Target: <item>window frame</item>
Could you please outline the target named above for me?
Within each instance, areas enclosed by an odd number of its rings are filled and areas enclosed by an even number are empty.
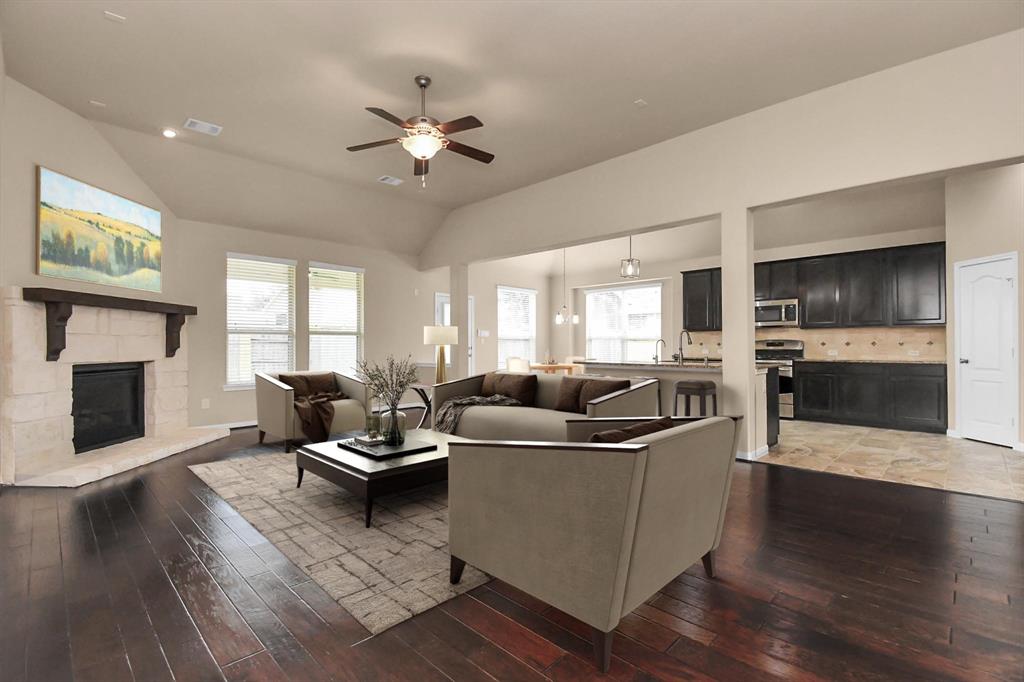
[[[650,341],[653,355],[654,346],[663,335],[665,315],[664,307],[665,281],[661,280],[646,280],[641,282],[621,283],[603,286],[587,287],[583,289],[584,327],[584,345],[586,357],[595,359],[601,362],[630,362],[628,352],[628,343]],[[592,316],[589,309],[589,295],[612,291],[621,291],[658,288],[658,303],[659,329],[658,337],[650,339],[646,338],[629,338],[628,316],[624,319],[625,324],[623,336],[610,337],[595,337],[591,335]],[[591,339],[598,338],[608,341],[618,340],[620,344],[619,358],[615,360],[599,360],[592,351]]]
[[[307,344],[307,368],[313,371],[312,360],[313,353],[312,344],[314,336],[333,336],[356,337],[356,362],[364,360],[365,346],[365,267],[340,265],[315,261],[308,261],[306,267]],[[359,276],[359,291],[357,295],[357,331],[353,332],[345,331],[336,331],[314,330],[312,323],[312,313],[313,269],[352,273]],[[317,368],[317,371],[341,371],[334,368],[328,369]]]
[[[296,336],[297,260],[236,252],[226,252],[224,259],[225,269],[224,273],[225,291],[225,369],[223,390],[228,391],[251,390],[255,388],[255,369],[249,381],[230,381],[231,355],[231,335],[248,334],[279,335],[287,337],[289,345],[288,371],[294,371],[296,364]],[[232,327],[230,299],[227,292],[227,284],[229,280],[229,260],[236,260],[287,266],[291,268],[290,295],[288,305],[289,322],[287,331],[283,332],[277,329],[270,329],[262,327]]]
[[[507,369],[507,366],[503,366],[501,355],[501,341],[519,341],[528,340],[530,347],[529,355],[526,359],[531,363],[535,363],[537,354],[538,312],[538,290],[530,288],[510,285],[496,284],[496,336],[497,370]],[[502,337],[501,333],[502,329],[501,320],[501,290],[525,293],[531,296],[532,306],[532,334],[525,338]]]

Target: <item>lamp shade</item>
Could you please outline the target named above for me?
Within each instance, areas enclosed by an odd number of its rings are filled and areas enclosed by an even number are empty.
[[[424,345],[457,345],[458,341],[458,327],[454,326],[424,326]]]

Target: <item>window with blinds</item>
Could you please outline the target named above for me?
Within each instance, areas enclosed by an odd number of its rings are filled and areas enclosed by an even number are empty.
[[[295,262],[283,260],[236,254],[229,254],[227,258],[227,384],[238,386],[253,385],[255,373],[294,370],[295,302]]]
[[[363,358],[364,338],[363,306],[364,274],[363,269],[315,263],[309,265],[309,368],[313,370],[336,371],[351,375],[356,374],[357,362]]]
[[[499,285],[497,289],[497,332],[498,369],[507,368],[507,358],[512,357],[522,358],[532,362],[536,360],[536,290],[503,286]]]
[[[586,355],[588,359],[606,362],[647,361],[653,356],[656,342],[661,336],[661,305],[662,285],[650,283],[624,287],[594,289],[586,292]]]

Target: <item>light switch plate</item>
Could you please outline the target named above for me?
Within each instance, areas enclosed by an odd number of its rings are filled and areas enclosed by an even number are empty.
[[[480,329],[479,331],[478,329],[478,337],[481,338],[486,338],[490,336],[490,334],[489,330]]]
[[[210,408],[210,399],[208,398],[203,398],[201,401],[201,409],[205,410]]]

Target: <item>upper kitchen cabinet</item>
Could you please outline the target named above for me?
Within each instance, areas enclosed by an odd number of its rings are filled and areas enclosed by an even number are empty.
[[[841,261],[839,256],[826,256],[806,259],[799,261],[799,290],[801,326],[806,328],[823,327],[837,327],[842,325],[839,300]]]
[[[877,326],[889,325],[891,321],[891,311],[889,291],[889,254],[885,251],[867,251],[842,255],[839,295],[841,326],[846,327]]]
[[[683,327],[690,331],[721,331],[721,268],[715,268],[682,273],[683,279]]]
[[[941,243],[904,247],[891,250],[892,325],[924,325],[945,323],[945,245]]]
[[[755,300],[768,300],[791,299],[799,297],[798,261],[780,261],[769,263],[759,263],[754,265],[754,276]]]

